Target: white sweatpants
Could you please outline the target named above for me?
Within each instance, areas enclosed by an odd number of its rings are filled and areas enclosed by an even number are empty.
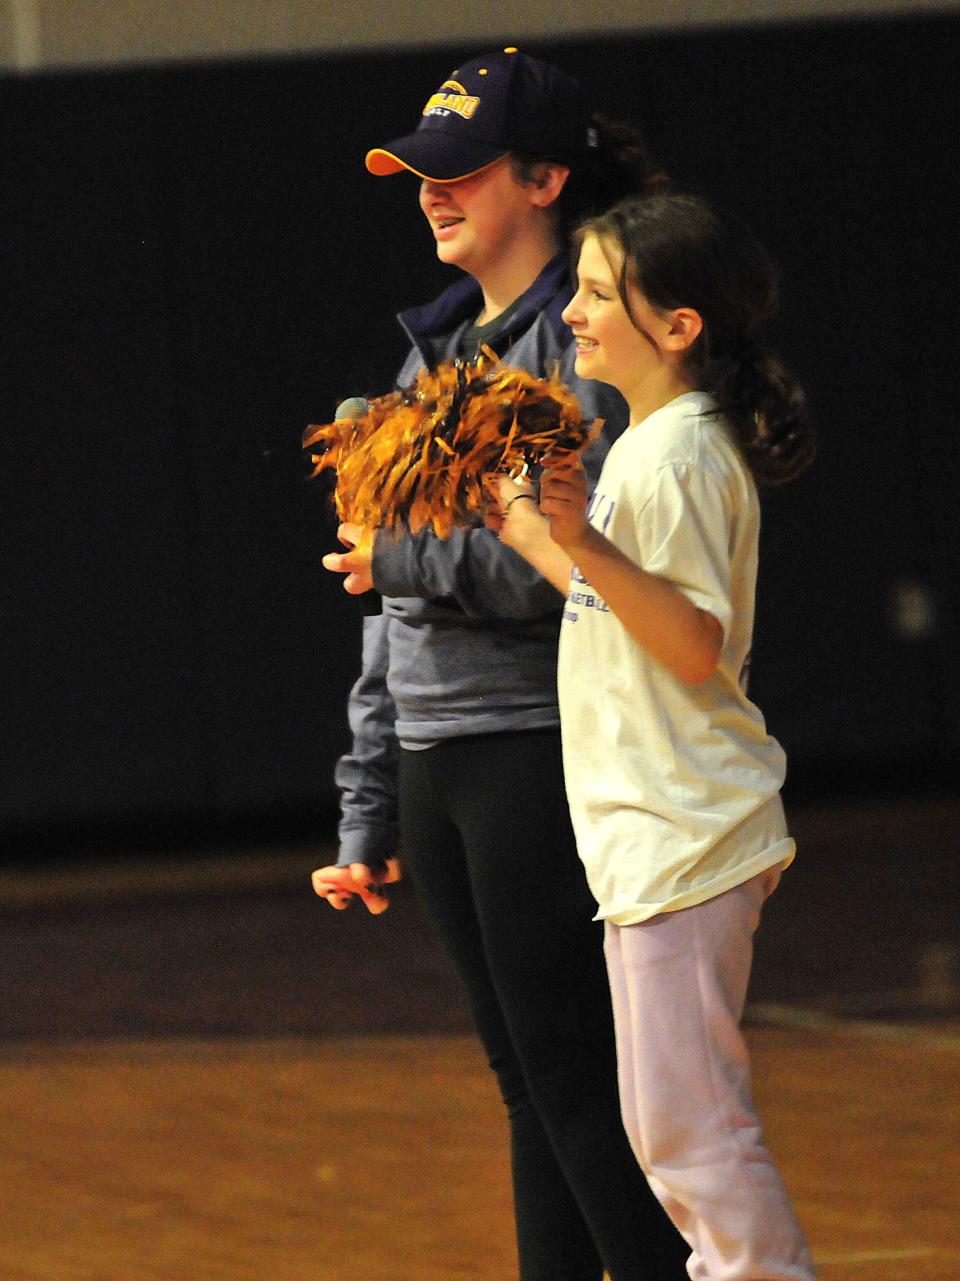
[[[654,1193],[693,1250],[687,1267],[692,1281],[812,1281],[815,1275],[811,1256],[783,1184],[765,1144],[751,1097],[748,1052],[740,1027],[752,959],[752,939],[765,895],[778,879],[775,871],[755,878],[704,903],[625,927],[606,922],[605,946],[615,1017],[621,1102],[626,1132]]]

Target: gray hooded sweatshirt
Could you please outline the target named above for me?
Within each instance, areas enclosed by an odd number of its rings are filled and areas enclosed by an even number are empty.
[[[359,861],[375,866],[397,851],[397,749],[425,750],[441,740],[459,736],[557,727],[556,658],[563,596],[492,531],[481,525],[440,540],[430,531],[396,539],[380,534],[373,553],[373,581],[382,598],[382,612],[364,619],[362,672],[350,695],[348,711],[353,746],[338,762],[334,777],[341,791],[340,866]],[[583,456],[591,484],[597,480],[607,448],[627,424],[627,407],[618,393],[602,383],[580,381],[574,372],[575,342],[559,316],[571,296],[568,256],[562,253],[550,262],[519,300],[482,332],[482,339],[508,364],[541,376],[554,369],[578,397],[584,419],[603,418],[603,434]],[[462,355],[483,302],[479,286],[467,276],[430,303],[398,317],[414,345],[398,376],[399,387],[411,384],[420,368]]]

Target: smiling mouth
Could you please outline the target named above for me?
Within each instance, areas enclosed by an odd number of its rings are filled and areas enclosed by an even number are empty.
[[[435,219],[435,225],[440,229],[445,229],[463,222],[465,220],[460,217],[448,217],[440,219]]]
[[[596,349],[599,345],[595,340],[588,338],[577,336],[575,340],[577,351],[586,351]]]

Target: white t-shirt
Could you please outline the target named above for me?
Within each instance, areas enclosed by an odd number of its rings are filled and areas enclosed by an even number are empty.
[[[575,568],[565,610],[559,654],[559,687],[566,782],[578,846],[601,917],[624,926],[707,900],[769,868],[791,862],[796,847],[787,834],[779,792],[785,773],[785,755],[745,692],[752,638],[760,508],[752,475],[721,424],[709,413],[715,403],[705,394],[690,391],[627,430],[610,449],[591,504],[590,522],[642,568],[673,583],[696,605],[716,616],[725,639],[717,672],[700,687],[687,687],[639,646]]]

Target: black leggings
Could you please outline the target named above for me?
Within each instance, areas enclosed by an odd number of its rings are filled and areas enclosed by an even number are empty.
[[[424,751],[401,751],[400,804],[405,866],[423,906],[463,978],[481,1039],[498,1080],[508,1114],[521,1281],[599,1281],[605,1267],[613,1281],[683,1281],[688,1250],[650,1191],[629,1146],[620,1117],[610,999],[602,948],[602,926],[592,920],[595,909],[575,847],[564,791],[558,730],[471,736],[449,740]]]

